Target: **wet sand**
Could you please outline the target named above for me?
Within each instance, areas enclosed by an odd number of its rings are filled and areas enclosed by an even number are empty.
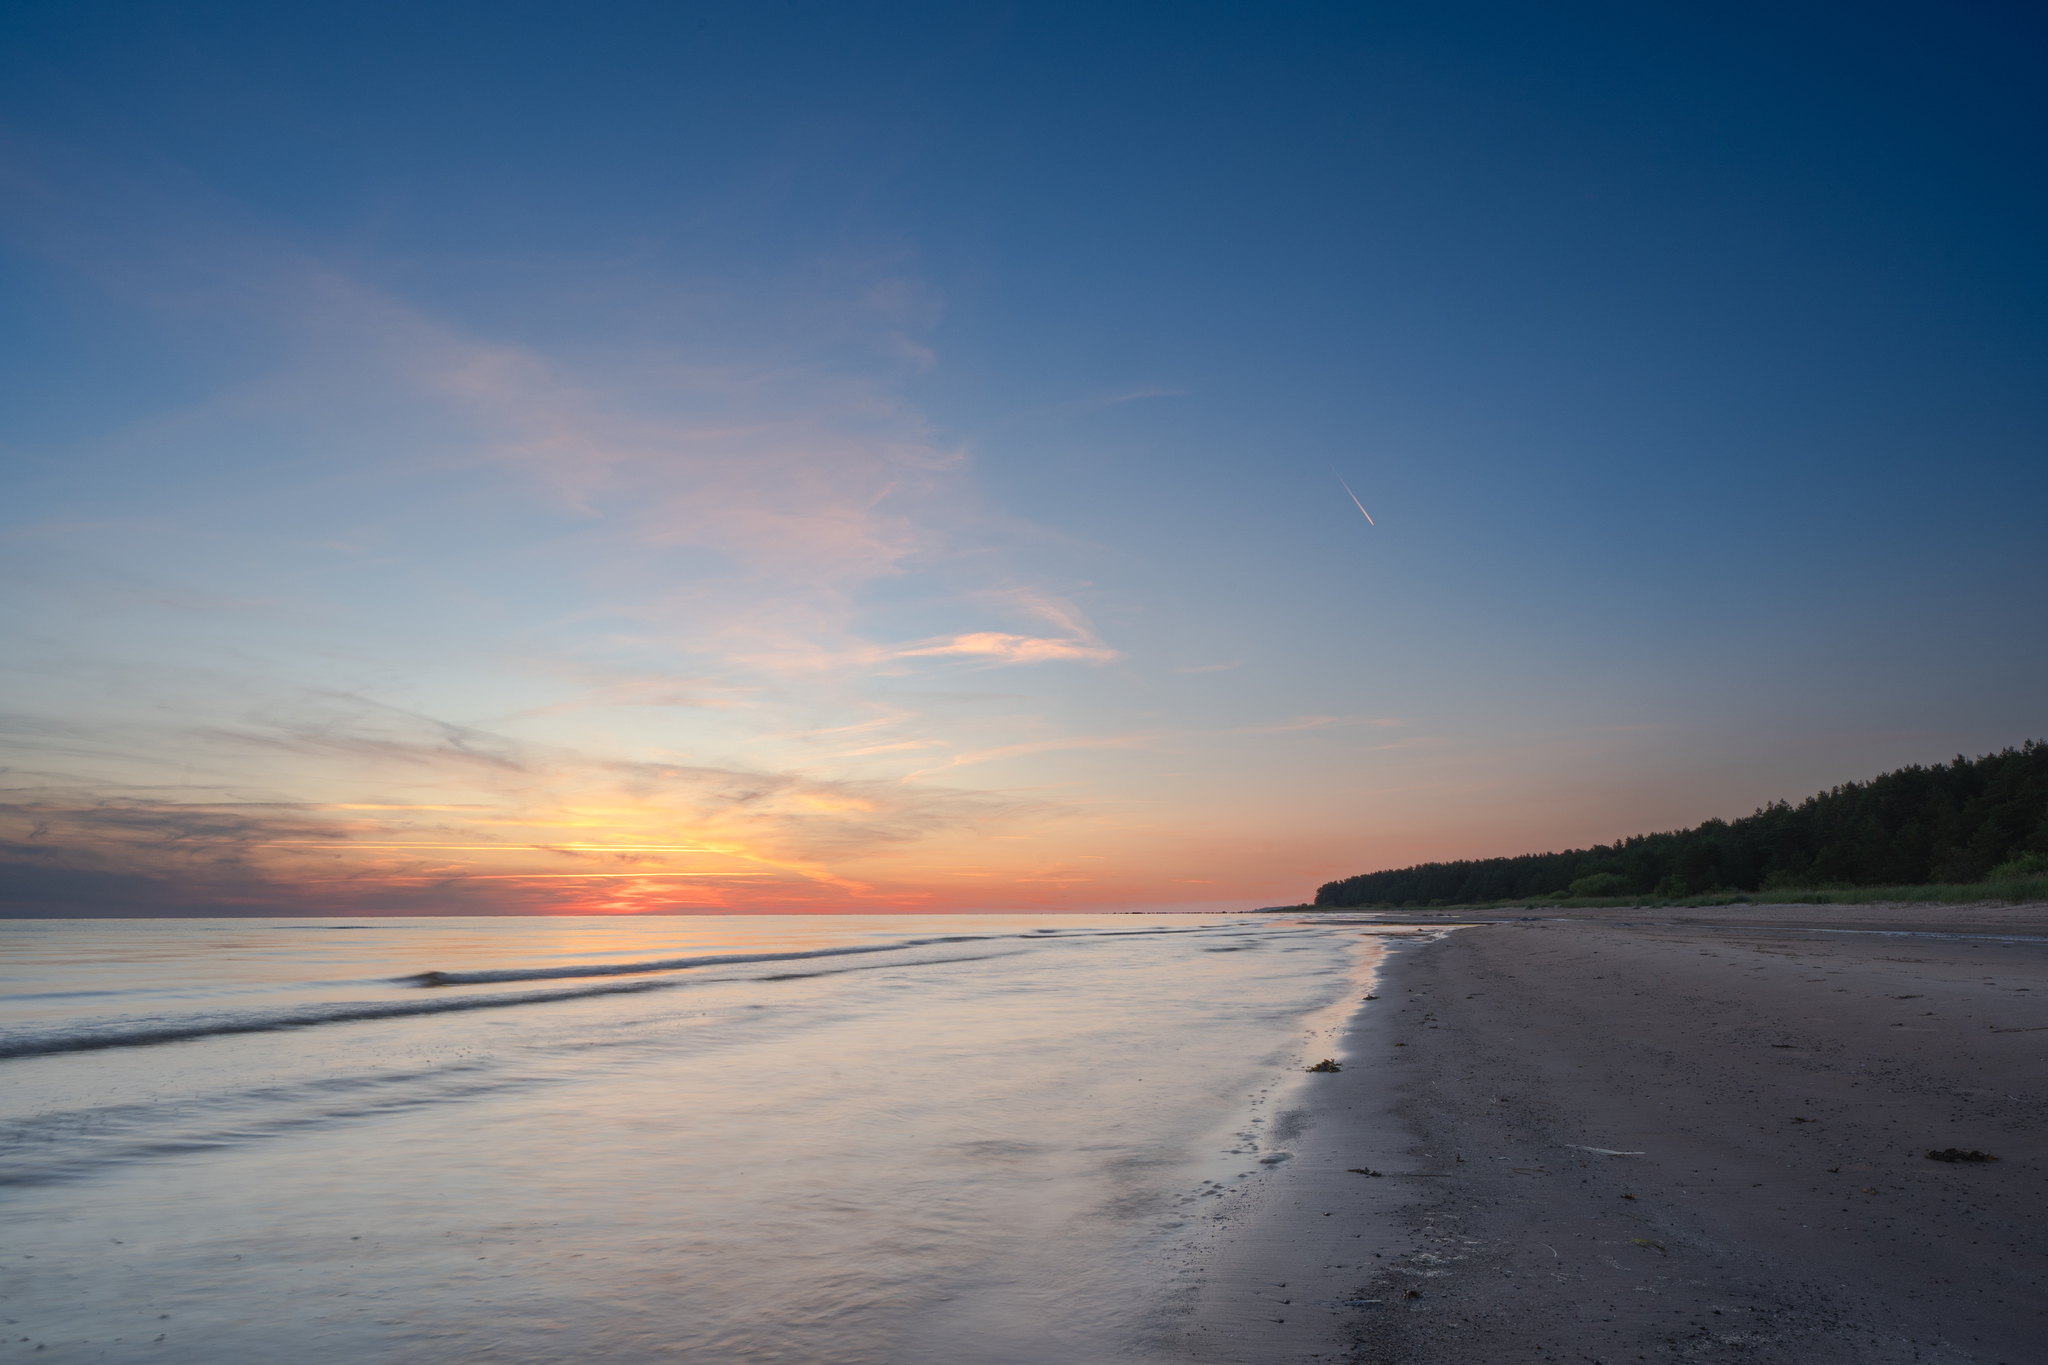
[[[1530,912],[1531,919],[1476,925],[1399,951],[1345,1036],[1350,1061],[1294,1120],[1302,1138],[1263,1207],[1210,1271],[1210,1292],[1190,1355],[1200,1360],[1361,1362],[1370,1365],[1532,1361],[2038,1362],[2048,1355],[2048,905],[2024,907],[1732,907],[1725,910]],[[1995,1153],[1994,1163],[1938,1163],[1924,1153],[1954,1147]],[[1393,915],[1381,921],[1442,925],[1441,917]]]

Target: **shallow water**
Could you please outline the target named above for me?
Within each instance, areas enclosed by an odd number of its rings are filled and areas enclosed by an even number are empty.
[[[477,920],[0,922],[0,1170],[7,1344],[43,1358],[214,1362],[675,1360],[760,1363],[1077,1362],[1166,1358],[1197,1305],[1203,1250],[1286,1156],[1281,1114],[1306,1062],[1326,1054],[1377,947],[1356,930],[1235,917],[819,917]]]

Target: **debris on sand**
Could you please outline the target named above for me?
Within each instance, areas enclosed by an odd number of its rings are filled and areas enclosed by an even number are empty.
[[[1630,1238],[1631,1244],[1649,1249],[1655,1249],[1661,1254],[1668,1255],[1668,1252],[1661,1241],[1644,1238]]]
[[[1990,1162],[2000,1160],[1997,1156],[1977,1150],[1966,1150],[1952,1147],[1945,1149],[1930,1149],[1925,1154],[1927,1159],[1952,1163],[1957,1162]]]
[[[1341,1071],[1341,1065],[1333,1059],[1326,1058],[1314,1065],[1305,1069],[1310,1072],[1332,1073]]]
[[[1371,1177],[1381,1177],[1385,1174],[1368,1168],[1348,1168],[1348,1173],[1354,1173],[1364,1175]]]

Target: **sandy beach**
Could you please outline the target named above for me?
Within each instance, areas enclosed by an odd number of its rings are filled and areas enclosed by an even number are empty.
[[[2048,1068],[2048,907],[1780,907],[1529,913],[1529,918],[1422,934],[1396,952],[1344,1038],[1350,1060],[1294,1121],[1303,1134],[1284,1182],[1214,1273],[1197,1359],[1398,1362],[1753,1360],[1816,1362],[1968,1361],[2019,1365],[2044,1358],[2044,1106]],[[1928,1151],[1988,1151],[1995,1162],[1929,1160]],[[1385,916],[1391,938],[1416,933],[1389,921],[1445,923],[1434,916]]]

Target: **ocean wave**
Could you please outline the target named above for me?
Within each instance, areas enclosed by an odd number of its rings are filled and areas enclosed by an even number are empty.
[[[71,1021],[46,1030],[0,1030],[0,1060],[121,1047],[144,1046],[227,1035],[276,1031],[315,1026],[538,1004],[600,996],[667,990],[708,980],[697,977],[526,991],[451,995],[390,1001],[351,1001],[266,1010],[228,1011],[172,1016],[125,1016]],[[883,950],[876,947],[773,954],[721,955],[681,960],[693,966],[778,962]],[[840,971],[869,970],[887,967],[927,967],[1008,954],[990,954],[961,958],[939,958],[848,966]],[[889,945],[892,949],[983,940],[983,936],[950,936]],[[490,973],[449,974],[446,985],[505,979]],[[774,982],[830,973],[795,972],[750,979]],[[579,969],[538,969],[530,975],[567,975]],[[615,970],[661,970],[660,966],[637,964]]]
[[[707,967],[897,951],[936,944],[979,941],[985,936],[957,935],[910,940],[880,945],[861,945],[796,951],[708,955],[620,964],[567,964],[546,967],[457,971],[430,970],[396,979],[402,984],[426,987],[508,983],[516,981],[616,976]]]
[[[764,983],[776,983],[797,980],[806,980],[852,972],[873,970],[886,966],[936,966],[978,962],[1023,955],[1024,948],[966,956],[949,957],[904,964],[858,964],[847,967],[830,967],[809,971],[787,972],[753,978]]]
[[[1187,928],[1148,927],[1140,929],[1079,931],[1039,928],[1022,933],[946,935],[876,944],[791,951],[706,955],[615,964],[576,963],[542,967],[468,970],[430,970],[395,978],[396,983],[427,988],[642,974],[707,967],[891,952],[932,945],[1009,939],[1080,938],[1175,935],[1215,932],[1207,925]]]
[[[665,989],[677,983],[656,981],[553,990],[458,996],[428,1000],[339,1002],[266,1011],[217,1012],[212,1014],[82,1021],[49,1030],[0,1033],[0,1060],[111,1048],[151,1045],[225,1035],[274,1031],[338,1023],[547,1003],[552,1001]]]

